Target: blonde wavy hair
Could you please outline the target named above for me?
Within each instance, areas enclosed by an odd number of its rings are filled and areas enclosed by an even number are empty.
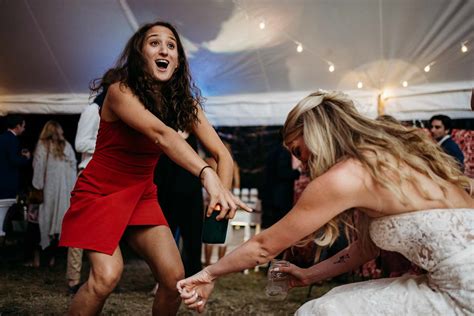
[[[408,181],[418,188],[424,198],[430,200],[436,200],[428,191],[424,190],[416,176],[410,173],[410,168],[399,168],[404,164],[434,181],[446,196],[448,183],[452,183],[463,189],[471,190],[469,179],[462,174],[454,158],[448,155],[421,130],[414,128],[409,128],[397,123],[384,120],[379,121],[368,118],[358,113],[352,101],[343,93],[332,91],[318,91],[301,100],[291,111],[287,118],[282,131],[285,144],[289,144],[293,140],[302,135],[309,152],[308,166],[311,180],[320,176],[338,162],[350,158],[357,159],[365,168],[377,184],[389,190],[405,205],[409,205],[410,201],[401,188],[401,182]],[[310,237],[320,246],[331,245],[339,235],[339,228],[341,223],[351,223],[352,212],[344,212],[334,218]],[[363,235],[367,232],[368,218],[359,215],[357,230]],[[359,237],[365,240],[364,235]]]
[[[40,134],[39,139],[47,149],[47,151],[53,154],[56,158],[60,159],[64,159],[65,155],[64,152],[66,141],[63,134],[64,134],[63,130],[60,124],[53,120],[49,120],[44,126]]]

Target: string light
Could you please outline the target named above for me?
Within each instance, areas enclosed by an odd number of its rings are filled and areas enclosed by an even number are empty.
[[[429,72],[431,70],[431,66],[432,66],[437,62],[433,61],[432,62],[425,66],[424,69],[425,72]]]
[[[298,53],[302,53],[304,49],[303,44],[288,36],[287,36],[289,40],[293,41],[296,45],[296,50]],[[260,20],[259,25],[259,30],[263,30],[267,27],[264,19],[260,17],[252,17],[256,20]],[[461,43],[461,53],[468,53],[469,49],[468,45],[469,41],[465,41]],[[331,73],[335,71],[335,66],[332,62],[322,59],[324,58],[318,57],[329,65],[328,70]],[[427,73],[431,71],[431,66],[435,65],[435,60],[425,66],[422,70]],[[364,83],[361,81],[357,81],[357,88],[360,89],[364,88]],[[408,81],[405,80],[400,83],[404,87],[408,87]],[[239,6],[238,7],[242,10],[247,13],[247,11]],[[384,97],[384,93],[382,93],[381,97]]]
[[[301,53],[303,50],[303,45],[301,43],[297,43],[297,48],[296,49],[298,53]]]

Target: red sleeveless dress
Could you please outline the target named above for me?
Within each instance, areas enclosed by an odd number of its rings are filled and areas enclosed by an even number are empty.
[[[121,121],[107,122],[101,119],[96,144],[96,148],[92,159],[79,177],[71,194],[71,204],[63,219],[60,246],[72,247],[93,250],[112,255],[128,225],[168,225],[157,199],[157,188],[153,181],[153,172],[161,153],[160,147],[155,144],[145,136],[127,125]]]

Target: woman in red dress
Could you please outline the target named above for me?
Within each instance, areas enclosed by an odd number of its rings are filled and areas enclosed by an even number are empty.
[[[100,312],[107,298],[119,281],[123,268],[122,254],[118,245],[122,235],[131,246],[149,265],[156,280],[160,285],[153,304],[153,314],[176,314],[180,301],[175,285],[184,275],[182,262],[174,240],[157,200],[156,187],[153,183],[153,170],[159,157],[162,152],[183,167],[200,178],[211,199],[208,215],[219,205],[222,211],[217,218],[233,217],[237,207],[249,208],[229,192],[232,179],[233,162],[230,155],[202,111],[200,93],[191,78],[185,54],[178,34],[172,25],[161,21],[145,25],[136,32],[128,42],[115,68],[109,69],[93,89],[95,92],[106,91],[106,97],[101,110],[101,119],[95,152],[91,161],[80,176],[72,193],[70,208],[64,217],[60,245],[87,249],[91,266],[89,278],[75,295],[68,314],[94,315]],[[188,131],[195,134],[218,162],[217,172],[213,171],[179,135],[176,130]]]

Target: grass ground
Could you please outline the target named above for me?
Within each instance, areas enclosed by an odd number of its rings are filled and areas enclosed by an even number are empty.
[[[22,265],[21,256],[9,247],[0,248],[0,315],[64,315],[71,299],[66,290],[65,279],[66,260],[64,252],[59,258],[55,267],[28,268]],[[308,288],[300,288],[291,290],[286,300],[282,301],[272,301],[266,298],[264,291],[266,280],[265,272],[263,268],[260,272],[252,272],[248,274],[238,273],[219,279],[208,305],[205,315],[289,315],[294,313],[300,305],[306,301],[320,296],[333,287],[334,283],[327,283],[321,286],[313,287],[311,295],[307,298]],[[153,298],[149,293],[154,284],[152,276],[146,264],[132,255],[127,255],[125,259],[125,268],[120,285],[122,292],[114,293],[109,297],[103,310],[103,315],[150,315]],[[177,315],[193,315],[182,305]],[[87,264],[86,262],[83,277],[87,276]]]

